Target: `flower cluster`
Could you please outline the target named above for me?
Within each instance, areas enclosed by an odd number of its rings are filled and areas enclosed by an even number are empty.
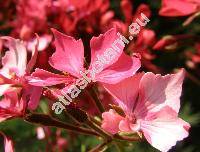
[[[26,117],[28,109],[35,110],[38,106],[43,87],[50,87],[60,85],[56,92],[55,98],[66,89],[70,90],[73,89],[72,94],[73,98],[77,97],[81,90],[74,85],[79,83],[80,89],[86,89],[88,81],[92,79],[102,84],[111,95],[116,98],[115,102],[123,112],[122,114],[118,113],[114,109],[110,109],[109,112],[103,112],[104,108],[100,108],[103,117],[102,126],[104,130],[114,134],[121,132],[142,133],[150,144],[162,151],[167,151],[178,141],[188,136],[188,131],[190,125],[178,117],[178,113],[180,106],[180,99],[182,84],[184,76],[184,69],[176,74],[163,76],[150,73],[135,73],[141,67],[140,60],[137,56],[129,56],[124,53],[121,45],[118,53],[115,49],[115,56],[112,55],[112,60],[108,63],[102,66],[98,72],[92,75],[86,72],[85,78],[80,72],[85,71],[84,62],[84,49],[81,40],[76,40],[53,29],[56,51],[49,60],[50,65],[61,72],[57,74],[38,68],[31,72],[36,60],[37,48],[32,52],[32,56],[27,64],[27,50],[23,43],[19,40],[14,39],[10,37],[2,37],[9,49],[3,58],[2,63],[3,67],[1,70],[1,95],[4,95],[1,104],[1,121],[16,117]],[[112,29],[98,37],[93,37],[90,43],[91,49],[91,62],[89,67],[90,71],[94,71],[95,63],[98,59],[98,53],[103,54],[107,49],[109,45],[113,44],[117,37],[117,33],[116,29]],[[164,140],[159,139],[162,135],[167,135]],[[68,100],[70,96],[64,95]],[[64,105],[69,107],[70,103]],[[53,104],[53,111],[56,107]]]

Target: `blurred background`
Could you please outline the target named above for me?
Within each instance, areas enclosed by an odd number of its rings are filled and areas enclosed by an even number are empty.
[[[183,91],[181,99],[181,104],[180,117],[192,125],[189,137],[183,141],[179,142],[170,152],[200,152],[200,18],[191,14],[179,16],[173,15],[170,17],[159,13],[162,7],[162,0],[80,0],[82,1],[74,0],[70,1],[66,0],[0,0],[0,36],[9,35],[24,40],[27,44],[27,48],[31,49],[36,40],[34,33],[36,33],[40,36],[39,55],[36,67],[52,70],[48,63],[48,58],[55,50],[51,42],[53,39],[50,28],[55,28],[64,33],[83,40],[86,52],[85,55],[86,61],[89,62],[90,53],[89,41],[93,36],[97,36],[101,33],[103,33],[115,25],[124,36],[128,36],[128,27],[136,18],[140,17],[140,13],[144,13],[150,20],[146,27],[142,28],[140,32],[129,45],[125,49],[126,53],[130,54],[135,53],[140,53],[142,57],[142,66],[141,70],[164,74],[174,72],[180,68],[185,68],[187,72],[183,87]],[[79,135],[59,129],[40,126],[34,126],[20,119],[16,119],[0,123],[0,130],[13,139],[16,152],[39,152],[50,151],[85,152],[100,143],[100,139],[94,137]],[[112,145],[105,152],[113,152],[117,151],[128,152],[154,152],[158,151],[146,143],[141,143],[119,142],[118,146]],[[38,111],[48,113],[48,99],[43,98]],[[105,103],[112,100],[99,85],[99,95]],[[82,103],[91,113],[95,115],[95,110],[88,105]],[[0,39],[0,48],[2,57],[4,53],[4,48]],[[3,151],[3,138],[0,139],[0,151]],[[175,7],[179,7],[174,3]]]

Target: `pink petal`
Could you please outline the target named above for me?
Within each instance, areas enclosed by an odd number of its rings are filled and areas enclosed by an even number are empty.
[[[162,6],[160,12],[159,10],[159,15],[164,16],[171,16],[169,17],[178,16],[184,16],[189,15],[197,11],[197,9],[198,5],[189,1],[185,0],[162,0]]]
[[[150,18],[152,13],[151,14],[151,10],[149,6],[149,5],[144,4],[140,4],[137,9],[134,15],[133,22],[135,22],[137,18],[142,21],[145,20],[141,17],[141,13],[145,14],[146,17]]]
[[[104,34],[102,34],[98,37],[93,37],[90,42],[91,52],[91,61],[90,68],[88,69],[93,69],[97,60],[98,60],[98,56],[104,56],[104,52],[108,49],[112,47],[113,43],[119,38],[117,34],[117,30],[114,28],[112,28]],[[115,55],[114,59],[110,60],[110,62],[106,64],[103,65],[103,69],[104,69],[109,66],[116,62],[121,55],[124,47],[117,43],[116,45],[119,49],[119,51],[117,52],[114,50],[112,51],[116,52]]]
[[[125,132],[132,132],[131,128],[130,127],[130,122],[127,120],[121,120],[119,124],[119,127],[120,131]]]
[[[5,85],[0,85],[0,96],[4,95],[4,94],[13,90],[14,90],[11,84],[3,84]]]
[[[18,101],[19,103],[17,93],[13,91],[14,92],[11,92],[4,94],[4,96],[2,100],[0,102],[0,107],[3,108],[11,108],[16,106],[17,104],[18,106]]]
[[[67,72],[74,76],[79,77],[80,77],[80,71],[83,71],[84,59],[84,49],[83,44],[81,40],[76,40],[73,38],[69,36],[63,34],[54,29],[52,29],[55,39],[55,41],[54,43],[56,48],[56,52],[54,53],[50,59],[49,63],[50,63],[52,67],[61,71]]]
[[[29,80],[29,84],[36,86],[50,86],[59,84],[64,83],[69,84],[67,83],[72,82],[73,78],[69,76],[62,75],[56,74],[40,69],[36,69],[35,72],[33,72],[31,76],[26,78]]]
[[[27,57],[27,51],[23,43],[19,40],[9,37],[2,37],[2,39],[4,39],[8,41],[7,46],[8,44],[9,52],[8,50],[2,60],[3,68],[13,70],[18,76],[22,76],[24,75],[26,71]]]
[[[126,22],[129,23],[131,22],[132,18],[132,11],[133,13],[132,2],[129,0],[122,0],[120,3],[121,9],[125,18]]]
[[[33,86],[28,90],[31,92],[27,93],[31,96],[30,97],[28,104],[28,108],[32,110],[35,110],[39,104],[41,95],[42,93],[42,87]]]
[[[4,148],[5,150],[3,151],[8,152],[14,152],[14,148],[12,140],[3,133],[1,131],[0,133],[4,138]]]
[[[102,120],[102,125],[101,127],[108,132],[112,134],[114,134],[118,133],[119,129],[119,125],[120,121],[124,119],[123,117],[118,114],[112,109],[110,109],[109,112],[105,112],[102,114],[103,122]]]
[[[190,127],[190,125],[188,123],[177,117],[177,113],[172,109],[169,107],[163,107],[159,112],[153,113],[149,113],[146,119],[141,121],[141,129],[145,137],[150,144],[154,147],[163,152],[167,152],[173,146],[177,143],[175,142],[182,140],[188,136],[188,131]]]
[[[113,85],[111,84],[104,84],[104,86],[109,93],[116,99],[115,102],[122,108],[126,114],[128,114],[132,113],[133,107],[135,105],[138,94],[138,92],[140,80],[142,78],[143,74],[144,73],[139,73],[141,74],[137,74],[132,77],[125,79],[122,81],[118,83]]]
[[[39,37],[36,38],[36,43],[33,47],[32,52],[32,56],[29,62],[28,63],[27,68],[27,72],[31,72],[31,71],[36,63],[38,54],[39,39]]]
[[[40,36],[39,39],[35,38],[32,40],[28,42],[28,47],[27,45],[28,49],[29,50],[30,50],[34,51],[35,49],[35,47],[37,43],[38,40],[39,42],[37,49],[39,51],[44,51],[49,45],[49,44],[52,40],[52,36],[50,35],[42,35],[44,36]]]
[[[17,117],[22,115],[22,110],[20,101],[18,100],[18,96],[16,92],[14,91],[15,92],[10,92],[5,94],[3,99],[0,102],[0,122],[1,122],[8,119],[13,117]]]
[[[180,105],[180,98],[182,89],[182,85],[184,77],[184,71],[183,69],[181,70],[177,74],[165,75],[167,76],[162,76],[159,74],[147,73],[142,77],[140,85],[140,96],[139,101],[135,110],[135,114],[139,117],[144,117],[148,111],[157,111],[164,106],[167,105],[169,106],[177,112],[179,111]]]
[[[0,75],[0,96],[4,95],[5,93],[10,91],[13,90],[12,85],[13,85],[13,81],[10,79],[1,74]]]
[[[127,55],[124,53],[122,53],[122,54],[118,60],[112,65],[111,65],[96,75],[95,80],[101,82],[105,83],[114,84],[119,82],[126,78],[133,76],[136,72],[141,66],[141,63],[139,58],[135,57],[131,57]]]
[[[8,78],[1,74],[0,75],[0,85],[8,84],[12,84],[14,82],[12,80]]]

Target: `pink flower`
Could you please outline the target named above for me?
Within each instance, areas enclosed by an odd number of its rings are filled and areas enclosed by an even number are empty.
[[[52,56],[49,61],[50,65],[56,69],[60,71],[69,73],[71,75],[76,78],[81,78],[83,77],[80,71],[81,71],[87,75],[88,79],[95,81],[106,83],[116,83],[120,81],[133,75],[140,67],[140,59],[137,57],[130,57],[123,52],[124,45],[122,41],[119,41],[119,36],[118,38],[116,29],[112,29],[104,34],[102,34],[98,37],[93,37],[90,42],[91,52],[91,62],[88,70],[85,70],[84,65],[84,49],[83,44],[81,40],[75,40],[74,38],[65,35],[53,29],[53,31],[55,38],[55,42],[56,52]],[[40,86],[54,85],[56,84],[65,83],[70,80],[68,77],[61,75],[51,73],[40,69],[36,69],[36,70],[32,75],[31,80],[29,83],[33,85]],[[115,49],[111,47],[115,42]]]
[[[51,5],[51,1],[49,0],[18,0],[16,5],[18,6],[16,8],[17,10],[16,20],[15,18],[14,23],[15,30],[14,28],[13,34],[16,34],[20,36],[20,38],[24,39],[25,40],[29,39],[33,36],[34,32],[39,31],[43,31],[47,28],[44,27],[47,27],[47,21],[48,9]]]
[[[26,106],[25,102],[22,97],[19,101],[18,97],[17,92],[13,91],[14,92],[11,92],[4,94],[4,98],[0,101],[0,122],[4,121],[5,120],[17,117],[22,117],[24,114],[25,110],[25,106]]]
[[[37,127],[36,130],[37,135],[37,139],[41,140],[44,139],[45,139],[45,132],[43,128],[41,127]]]
[[[1,131],[0,133],[4,138],[4,151],[7,152],[14,152],[14,148],[12,140],[3,133]]]
[[[156,72],[160,71],[159,67],[152,63],[152,60],[156,58],[155,54],[152,53],[150,49],[155,43],[156,41],[156,34],[153,30],[149,29],[142,29],[138,35],[137,39],[135,43],[131,43],[128,48],[128,50],[131,50],[135,52],[133,53],[137,53],[141,54],[141,62],[143,66],[151,71]]]
[[[144,136],[151,145],[161,151],[167,151],[179,141],[183,139],[188,136],[188,132],[190,125],[182,119],[178,118],[178,114],[180,107],[180,97],[182,88],[182,84],[184,77],[184,72],[182,69],[179,73],[170,75],[162,76],[158,74],[148,73],[140,73],[130,78],[124,80],[115,85],[105,84],[105,87],[115,98],[116,103],[123,109],[124,113],[123,115],[118,114],[115,110],[111,109],[109,111],[102,114],[103,119],[102,128],[109,132],[113,134],[120,132],[129,132],[136,133],[138,132],[143,133]]]
[[[0,94],[1,96],[7,93],[14,91],[19,91],[21,90],[25,99],[23,99],[28,101],[28,107],[31,109],[35,109],[38,105],[42,89],[41,87],[32,86],[28,84],[28,82],[26,78],[30,73],[32,69],[35,64],[37,55],[37,49],[32,53],[32,57],[28,63],[27,62],[27,51],[25,45],[19,40],[9,37],[2,37],[2,39],[7,40],[6,44],[9,49],[9,51],[7,51],[5,55],[2,59],[2,63],[3,67],[0,71]]]
[[[185,16],[190,15],[198,11],[200,11],[200,0],[162,0],[162,6],[159,12],[160,15],[163,16],[167,16],[171,17],[176,16]]]

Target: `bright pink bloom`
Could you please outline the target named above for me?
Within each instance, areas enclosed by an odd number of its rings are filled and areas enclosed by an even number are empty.
[[[0,94],[1,96],[11,91],[21,90],[22,88],[23,95],[26,99],[28,102],[28,107],[31,109],[35,109],[38,105],[42,89],[41,87],[31,86],[28,83],[26,78],[30,73],[32,69],[35,64],[37,55],[37,49],[32,53],[32,57],[30,61],[27,63],[27,51],[24,44],[19,40],[9,37],[3,37],[1,38],[8,41],[6,44],[9,49],[9,51],[7,51],[5,55],[2,59],[2,63],[3,67],[0,71]]]
[[[124,47],[119,42],[115,45],[118,49],[117,51],[112,48],[112,45],[118,38],[116,29],[112,29],[104,34],[102,34],[98,37],[93,37],[90,42],[91,52],[91,62],[89,68],[89,73],[84,67],[84,49],[83,44],[81,40],[75,40],[74,38],[65,35],[53,29],[53,31],[55,38],[55,43],[56,51],[51,57],[49,62],[51,66],[60,71],[66,72],[73,76],[73,77],[80,78],[83,76],[79,73],[81,71],[86,74],[90,78],[95,81],[107,83],[116,83],[124,79],[133,75],[140,67],[140,59],[136,57],[130,57],[123,52]],[[38,86],[51,85],[53,85],[66,82],[68,78],[61,75],[52,74],[43,70],[38,69],[31,75],[33,76],[31,79],[30,84]],[[103,57],[103,59],[97,59]],[[110,52],[107,50],[110,49]],[[107,54],[104,53],[107,51]]]
[[[171,17],[176,16],[185,16],[189,15],[198,11],[200,11],[200,0],[162,0],[162,6],[159,12],[160,15],[163,16],[167,16]]]
[[[14,148],[12,140],[3,133],[1,131],[0,133],[4,138],[4,151],[7,152],[14,152]]]
[[[182,84],[184,77],[184,72],[182,69],[179,73],[170,75],[162,76],[158,74],[156,75],[152,73],[141,73],[134,76],[130,78],[124,80],[117,84],[112,85],[108,84],[104,85],[107,90],[115,97],[117,104],[124,110],[124,115],[120,115],[112,109],[108,112],[104,112],[102,115],[103,119],[102,128],[113,134],[120,132],[141,132],[152,146],[162,151],[166,152],[179,141],[188,136],[188,132],[190,125],[178,117],[178,113],[180,108],[180,97],[182,88]]]

